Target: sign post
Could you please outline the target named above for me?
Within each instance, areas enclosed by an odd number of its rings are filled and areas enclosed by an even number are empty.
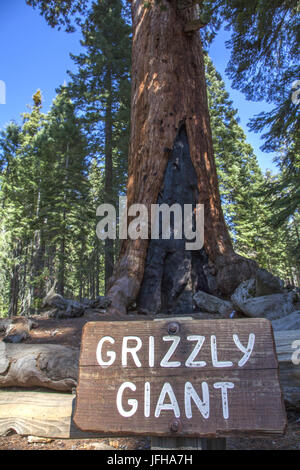
[[[131,436],[136,435],[153,436],[155,443],[157,437],[172,438],[205,438],[224,438],[235,435],[252,436],[261,436],[284,433],[286,426],[286,418],[278,376],[278,367],[271,324],[266,319],[213,320],[194,320],[182,318],[158,321],[89,322],[84,328],[80,358],[79,381],[74,421],[80,429],[118,436]],[[217,447],[222,447],[224,440],[220,440]]]

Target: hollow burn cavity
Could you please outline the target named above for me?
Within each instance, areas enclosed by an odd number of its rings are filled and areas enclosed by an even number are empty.
[[[159,239],[157,240],[151,239],[149,243],[144,274],[137,302],[138,310],[153,314],[161,313],[186,314],[193,312],[193,294],[198,290],[209,292],[208,284],[203,267],[209,261],[204,249],[189,251],[185,249],[186,240],[184,236],[184,230],[182,230],[183,236],[181,240],[177,240],[172,237],[168,240]],[[179,130],[172,150],[169,154],[169,158],[164,177],[164,181],[156,204],[166,204],[170,206],[175,203],[180,204],[183,213],[183,204],[191,204],[196,207],[199,195],[197,184],[197,175],[191,159],[186,128],[183,124]],[[174,229],[174,220],[171,212],[171,234]]]

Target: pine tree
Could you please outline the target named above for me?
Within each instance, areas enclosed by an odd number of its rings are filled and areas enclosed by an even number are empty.
[[[253,215],[253,209],[258,202],[254,196],[255,188],[262,183],[263,177],[252,148],[246,141],[246,137],[238,122],[237,111],[233,107],[221,76],[216,71],[210,59],[206,56],[206,73],[208,92],[208,98],[213,138],[214,149],[216,161],[222,204],[227,224],[230,229],[235,246],[239,253],[247,256],[254,257],[253,238],[259,227]]]
[[[10,295],[9,314],[14,315],[20,310],[22,311],[26,302],[31,302],[34,288],[34,279],[36,275],[37,259],[41,248],[39,236],[39,228],[37,222],[40,203],[40,175],[41,163],[38,145],[38,139],[43,123],[44,117],[41,112],[42,102],[41,93],[39,89],[33,96],[33,105],[28,112],[23,114],[23,124],[20,132],[19,145],[13,160],[13,170],[3,187],[4,204],[3,208],[5,212],[4,225],[5,229],[10,235],[11,255],[13,262]],[[25,277],[29,279],[29,290],[25,291],[23,281]],[[8,166],[6,170],[10,171]]]
[[[19,126],[12,122],[1,133],[0,139],[1,157],[1,218],[1,239],[0,244],[1,248],[0,253],[1,299],[1,311],[4,313],[16,314],[18,307],[19,283],[20,257],[20,233],[18,238],[12,236],[13,230],[16,229],[15,216],[20,212],[20,208],[16,208],[11,204],[13,195],[15,194],[15,188],[17,173],[17,163],[16,163],[18,151],[21,144],[21,130]],[[9,298],[9,306],[7,300]]]
[[[90,185],[88,179],[87,147],[85,138],[74,112],[74,107],[67,93],[67,89],[63,87],[54,102],[47,116],[41,114],[41,92],[34,94],[34,104],[29,113],[25,113],[22,129],[11,123],[2,134],[1,142],[2,158],[1,194],[1,276],[6,279],[10,279],[10,285],[5,284],[2,289],[2,301],[11,315],[31,311],[38,312],[41,305],[41,300],[49,288],[57,280],[59,293],[68,293],[72,296],[78,293],[77,274],[86,255],[82,247],[89,232],[93,230],[90,225],[95,215],[89,208],[89,199]]]
[[[130,61],[130,28],[126,22],[124,9],[120,0],[106,0],[93,3],[92,8],[82,26],[84,52],[77,56],[71,55],[78,68],[78,72],[74,74],[70,73],[72,81],[69,86],[78,110],[82,113],[81,118],[85,125],[89,138],[91,151],[98,157],[99,164],[104,166],[104,187],[103,202],[116,205],[118,195],[126,183],[127,167],[126,169],[129,129],[129,98],[130,94],[129,83]],[[105,285],[112,274],[114,263],[114,241],[110,239],[105,239]]]
[[[266,0],[258,0],[247,2],[220,0],[218,4],[218,14],[224,18],[232,30],[232,36],[227,44],[231,49],[231,57],[227,69],[228,74],[233,81],[233,86],[243,91],[248,99],[255,100],[264,100],[275,106],[271,112],[262,112],[251,120],[250,128],[258,132],[265,131],[263,150],[277,153],[276,160],[281,174],[280,178],[266,186],[262,192],[264,196],[272,199],[272,212],[277,213],[272,216],[276,226],[283,226],[293,214],[299,212],[300,202],[300,157],[299,153],[300,143],[299,138],[300,134],[299,101],[293,99],[300,75],[299,56],[299,3],[295,0],[288,2],[281,0],[274,2]]]
[[[86,141],[75,114],[74,106],[71,101],[66,87],[62,87],[54,102],[46,120],[40,143],[44,160],[44,173],[42,181],[42,199],[40,211],[40,216],[45,228],[45,242],[50,250],[55,254],[57,285],[58,292],[64,295],[68,282],[66,278],[66,271],[73,269],[67,262],[70,258],[73,243],[76,243],[76,238],[82,238],[86,220],[89,214],[86,210],[86,205],[89,189],[87,151]]]
[[[268,174],[264,176],[260,169],[252,148],[246,141],[245,135],[238,123],[237,112],[233,107],[221,76],[216,71],[208,55],[205,60],[209,105],[214,147],[223,210],[237,252],[254,259],[263,267],[284,279],[290,279],[291,283],[295,283],[299,272],[299,260],[296,255],[299,244],[295,237],[297,225],[293,228],[291,223],[286,224],[282,227],[275,226],[276,212],[270,201],[270,195],[267,199],[262,193],[262,189],[269,186],[274,187],[274,177]]]

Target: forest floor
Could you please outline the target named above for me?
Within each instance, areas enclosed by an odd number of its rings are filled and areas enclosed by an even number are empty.
[[[145,450],[150,449],[150,438],[122,438],[118,439],[114,438],[108,439],[45,439],[38,442],[29,442],[31,439],[27,437],[23,437],[16,434],[12,434],[5,437],[0,437],[0,450],[113,450]],[[227,438],[227,450],[300,450],[300,413],[288,412],[288,427],[285,435],[280,437],[264,438]]]
[[[103,313],[101,314],[91,309],[82,316],[77,318],[53,319],[46,316],[38,315],[30,316],[36,325],[29,333],[29,337],[22,343],[27,344],[39,344],[46,343],[57,344],[76,347],[80,347],[81,342],[82,330],[85,324],[92,321],[113,321],[124,320],[124,317],[120,318]],[[127,316],[126,321],[145,320],[150,320],[154,318],[167,318],[172,316],[162,315],[157,315],[154,317],[133,312]],[[192,317],[196,319],[211,319],[212,315],[208,313],[193,312]],[[228,318],[228,315],[224,315],[218,314],[217,318]],[[5,334],[0,332],[0,341],[4,338]]]
[[[110,450],[142,450],[150,448],[150,439],[145,438],[99,439],[47,439],[36,442],[30,441],[29,437],[24,437],[14,434],[3,437],[0,437],[0,450]],[[88,322],[93,321],[108,321],[113,320],[104,314],[94,313],[86,313],[83,317],[72,319],[50,319],[39,316],[30,317],[36,322],[36,327],[30,331],[29,338],[23,342],[29,344],[48,343],[66,345],[76,347],[80,346],[82,331],[83,326]],[[232,450],[282,450],[295,449],[300,450],[300,414],[293,411],[288,411],[288,427],[285,435],[280,437],[264,438],[227,438],[227,449]],[[145,319],[149,317],[137,316],[128,316],[128,320]],[[4,335],[0,334],[0,341]]]

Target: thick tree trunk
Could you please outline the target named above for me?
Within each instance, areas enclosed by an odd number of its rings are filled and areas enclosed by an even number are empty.
[[[9,316],[14,316],[18,314],[18,305],[19,285],[19,267],[16,263],[13,267],[12,272],[12,276],[10,284],[10,299],[9,312]]]
[[[107,97],[105,117],[105,202],[112,204],[113,202],[113,173],[112,150],[112,76],[110,63],[109,65],[108,63],[106,77],[106,87]],[[113,251],[114,243],[112,239],[107,238],[105,241],[105,291],[107,288],[109,279],[110,279],[113,273],[114,261],[114,253]]]
[[[151,205],[159,202],[159,195],[163,190],[168,162],[174,155],[176,138],[181,130],[185,129],[189,155],[196,175],[198,202],[205,205],[205,222],[204,226],[205,238],[203,254],[211,263],[216,273],[216,283],[221,293],[228,294],[243,280],[249,278],[255,269],[255,264],[238,256],[234,252],[221,207],[217,176],[213,152],[206,88],[202,46],[198,32],[184,33],[185,25],[195,18],[195,7],[182,10],[177,9],[177,0],[165,1],[165,11],[153,0],[150,8],[144,8],[144,0],[132,0],[133,36],[131,136],[129,158],[128,207],[135,203],[145,204],[149,212]],[[122,245],[118,265],[111,280],[111,284],[108,294],[112,302],[111,313],[126,313],[126,309],[132,300],[137,298],[143,280],[149,240],[134,240],[126,239]],[[158,274],[163,282],[164,274]],[[160,283],[155,289],[162,289]],[[165,262],[161,269],[165,271]]]
[[[60,243],[60,251],[59,266],[58,281],[58,285],[57,290],[60,295],[64,296],[65,286],[65,236],[63,233]],[[63,219],[65,222],[65,210],[64,208]]]
[[[18,314],[19,299],[20,285],[20,266],[19,257],[22,252],[22,247],[20,247],[20,242],[17,246],[13,251],[13,256],[15,260],[12,270],[12,274],[10,284],[10,295],[9,316],[12,317]]]
[[[161,312],[176,314],[193,313],[193,296],[198,289],[209,293],[209,285],[203,267],[209,262],[205,250],[186,250],[186,240],[184,236],[184,224],[180,223],[183,236],[180,240],[174,238],[175,227],[173,219],[170,220],[172,236],[169,240],[153,239],[149,243],[143,280],[138,297],[138,309],[145,313],[155,314]],[[185,204],[190,204],[195,209],[199,195],[197,187],[197,175],[191,160],[186,130],[186,126],[181,126],[176,138],[173,149],[170,155],[164,177],[163,188],[160,192],[157,203],[171,205],[176,204],[180,205],[183,214]]]
[[[63,200],[63,219],[62,217],[63,226],[60,243],[59,267],[58,278],[58,285],[57,290],[60,295],[64,296],[65,290],[65,273],[66,251],[66,214],[67,192],[67,187],[69,176],[69,144],[67,144],[65,163],[65,180],[64,182],[65,184]]]
[[[40,230],[36,230],[34,236],[34,245],[33,264],[33,268],[32,279],[34,283],[33,294],[32,298],[36,300],[38,299],[41,301],[45,294],[45,290],[43,280],[41,279],[41,275],[43,271],[44,267],[45,255],[45,244],[43,238],[43,232]],[[37,305],[33,305],[35,306],[31,306],[31,310],[34,314],[38,313],[38,309]]]

